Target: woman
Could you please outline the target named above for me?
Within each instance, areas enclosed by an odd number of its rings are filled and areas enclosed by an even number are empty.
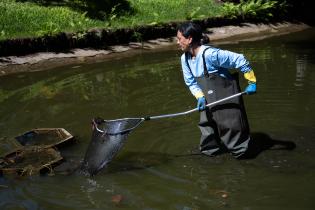
[[[238,97],[210,108],[206,107],[206,104],[217,100],[240,92],[237,73],[231,74],[229,70],[234,69],[240,70],[248,81],[248,85],[244,91],[248,94],[252,94],[256,92],[256,79],[254,73],[249,64],[243,55],[205,45],[205,41],[209,41],[208,37],[203,37],[200,26],[190,22],[179,26],[177,32],[177,42],[181,49],[184,53],[181,57],[181,63],[185,83],[197,100],[197,106],[200,112],[200,118],[199,127],[201,131],[200,150],[203,154],[213,156],[227,151],[237,158],[244,157],[250,140],[249,129],[247,118],[243,103],[242,98]]]

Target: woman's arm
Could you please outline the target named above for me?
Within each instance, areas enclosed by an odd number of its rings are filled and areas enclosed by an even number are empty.
[[[185,84],[187,85],[191,92],[195,97],[197,99],[204,96],[204,95],[200,87],[198,86],[197,81],[196,81],[194,76],[191,71],[187,65],[185,58],[185,57],[184,53],[181,57],[181,63],[184,80]]]
[[[225,50],[216,49],[216,50],[211,51],[206,58],[208,58],[208,62],[209,62],[218,67],[222,67],[228,69],[238,69],[244,74],[244,78],[248,81],[248,86],[245,91],[249,93],[249,94],[257,92],[256,91],[256,78],[254,72],[251,67],[249,63],[246,59],[243,54],[240,54]]]

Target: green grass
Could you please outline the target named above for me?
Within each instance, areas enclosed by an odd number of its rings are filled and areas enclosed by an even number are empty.
[[[239,4],[228,3],[228,2],[223,5],[223,9],[225,12],[226,16],[230,17],[231,18],[236,18],[241,17],[244,19],[249,19],[253,18],[267,21],[275,15],[273,13],[275,8],[281,8],[280,12],[281,11],[285,11],[285,6],[286,8],[285,2],[282,2],[270,0],[266,1],[267,0],[246,0],[248,1],[241,0]]]
[[[156,24],[175,21],[206,18],[207,17],[219,16],[223,14],[221,5],[216,4],[213,0],[196,0],[192,1],[188,0],[130,0],[132,6],[136,12],[132,17],[121,18],[117,20],[112,21],[113,25],[117,25],[115,24],[126,26],[130,25],[132,26],[140,24]]]
[[[242,17],[243,19],[252,18],[267,20],[272,17],[276,7],[284,9],[285,4],[277,1],[269,0],[242,0],[240,4],[235,4],[229,3],[223,4],[217,4],[215,0],[118,0],[106,0],[106,5],[103,1],[103,7],[108,6],[107,2],[129,2],[130,6],[127,11],[118,11],[119,5],[112,8],[101,8],[92,4],[96,2],[100,4],[97,0],[22,0],[26,3],[18,2],[15,0],[0,0],[0,40],[7,39],[29,37],[39,37],[45,35],[55,34],[59,32],[81,32],[79,34],[91,28],[118,28],[133,27],[141,25],[155,25],[168,22],[207,18],[207,17],[222,16],[229,18],[235,18]],[[100,19],[91,18],[91,11],[101,15]],[[32,2],[43,2],[51,6],[44,6],[41,4],[30,3]],[[88,1],[90,4],[84,4]],[[88,12],[82,11],[82,9]]]
[[[75,31],[87,29],[87,28],[97,26],[103,24],[99,21],[93,20],[86,17],[84,13],[83,14],[73,11],[68,8],[64,7],[44,7],[29,3],[18,3],[13,0],[1,0],[0,7],[0,39],[6,39],[22,37],[43,36],[41,35],[55,33],[63,31]]]
[[[83,31],[93,27],[106,28],[115,28],[132,27],[145,24],[156,24],[173,21],[177,21],[191,19],[198,19],[208,17],[223,15],[222,6],[214,3],[214,0],[193,0],[195,1],[184,0],[128,0],[135,11],[127,16],[121,16],[113,9],[106,20],[90,19],[85,13],[73,10],[69,7],[53,6],[46,7],[32,3],[23,3],[12,0],[0,0],[0,40],[7,39],[27,37],[37,37],[49,34],[54,34],[60,32],[74,32]]]

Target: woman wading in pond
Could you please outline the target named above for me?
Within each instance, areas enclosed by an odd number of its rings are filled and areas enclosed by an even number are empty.
[[[181,64],[185,83],[197,100],[197,106],[200,112],[200,118],[199,127],[201,131],[200,148],[201,153],[212,156],[229,151],[235,158],[246,158],[245,152],[247,151],[250,139],[248,122],[243,102],[242,97],[238,97],[210,108],[206,107],[207,104],[240,92],[240,88],[238,80],[238,73],[231,74],[229,70],[234,69],[240,70],[248,81],[248,85],[244,91],[248,94],[252,94],[256,92],[256,79],[253,71],[248,62],[243,55],[205,45],[209,41],[208,37],[203,36],[200,26],[189,22],[179,26],[177,32],[177,42],[181,49],[184,53],[181,57]]]

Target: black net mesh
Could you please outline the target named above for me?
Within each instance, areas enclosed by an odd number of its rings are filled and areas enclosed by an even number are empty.
[[[139,119],[133,118],[129,119],[125,119],[117,120],[105,121],[101,119],[97,119],[93,120],[93,129],[91,141],[86,152],[84,160],[82,166],[82,170],[89,173],[90,175],[94,175],[107,165],[119,151],[122,147],[127,138],[130,131],[138,126],[144,119],[137,118]]]

